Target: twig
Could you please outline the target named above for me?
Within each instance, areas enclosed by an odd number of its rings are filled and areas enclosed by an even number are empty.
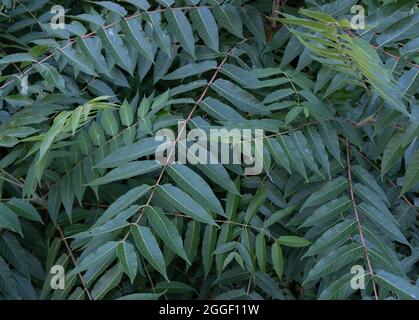
[[[56,225],[56,228],[59,232],[62,239],[71,259],[73,264],[76,268],[77,265],[77,262],[71,249],[71,248],[68,243],[60,226]],[[89,300],[93,300],[93,299],[88,289],[85,281],[83,277],[80,272],[78,273],[77,273],[80,280],[89,299]]]
[[[376,122],[374,117],[374,113],[373,115],[371,115],[363,119],[358,122],[354,123],[355,125],[355,127],[362,127],[366,125],[368,125],[372,123]]]
[[[276,24],[278,17],[278,11],[280,10],[280,6],[282,6],[281,0],[273,0],[272,3],[272,14],[271,21],[268,32],[268,36],[267,37],[269,43],[272,39],[273,34],[276,29]]]
[[[349,145],[347,140],[345,140],[346,150],[346,156],[347,166],[349,185],[349,189],[351,197],[351,200],[358,229],[361,241],[362,247],[364,248],[366,260],[371,277],[374,295],[376,300],[378,300],[378,296],[373,272],[371,263],[369,258],[368,251],[362,229],[362,226],[360,221],[358,212],[355,200],[352,183],[352,177],[350,160],[349,151]]]

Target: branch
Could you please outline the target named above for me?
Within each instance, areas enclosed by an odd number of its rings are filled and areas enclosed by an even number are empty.
[[[352,177],[350,160],[349,153],[349,147],[348,142],[349,141],[345,140],[346,150],[346,156],[348,175],[349,185],[349,189],[351,197],[351,200],[354,212],[355,218],[359,232],[360,237],[362,246],[365,251],[365,256],[367,263],[372,282],[373,289],[375,300],[378,300],[378,296],[373,272],[371,263],[369,258],[368,249],[366,245],[361,223],[359,217],[354,195],[352,183]]]

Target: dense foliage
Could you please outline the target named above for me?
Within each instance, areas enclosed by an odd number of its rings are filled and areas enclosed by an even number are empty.
[[[92,1],[0,0],[0,299],[154,299],[158,298],[259,299],[418,299],[419,226],[417,216],[419,173],[418,124],[419,17],[416,0],[308,0],[304,1],[232,0],[156,0]],[[155,151],[161,143],[154,136],[162,127],[177,130],[179,119],[186,122],[180,131],[194,128],[263,129],[263,173],[245,176],[244,164],[166,164],[155,161]],[[365,29],[351,29],[352,7],[359,3],[365,10]],[[351,287],[356,264],[364,267],[365,290]],[[65,267],[65,288],[52,289],[55,272],[52,266]],[[55,4],[65,8],[64,28],[54,28]],[[184,140],[176,139],[179,148]]]

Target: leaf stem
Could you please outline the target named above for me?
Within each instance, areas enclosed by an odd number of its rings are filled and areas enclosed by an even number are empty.
[[[353,190],[352,179],[351,166],[350,162],[349,147],[347,139],[345,139],[346,153],[347,168],[349,184],[349,188],[351,199],[352,204],[354,212],[355,218],[359,232],[361,243],[365,251],[365,256],[367,263],[372,282],[373,289],[375,300],[378,300],[378,296],[373,271],[368,252],[368,249],[366,244],[364,235],[362,229],[363,228],[361,224]]]

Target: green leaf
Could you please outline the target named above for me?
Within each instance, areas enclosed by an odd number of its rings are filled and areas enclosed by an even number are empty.
[[[271,226],[280,220],[288,216],[295,210],[295,206],[289,206],[289,207],[282,209],[279,210],[273,213],[272,214],[269,218],[265,220],[264,225],[265,228],[267,228]]]
[[[311,242],[305,239],[301,238],[297,236],[280,236],[277,240],[277,242],[278,244],[290,247],[303,247],[307,246],[311,244]]]
[[[161,167],[161,164],[154,160],[144,160],[142,161],[136,161],[128,163],[129,164],[122,165],[112,170],[108,173],[102,177],[96,179],[88,185],[99,185],[109,183],[114,181],[126,179],[151,172]]]
[[[383,154],[381,166],[381,174],[382,178],[384,176],[386,172],[388,172],[401,157],[403,153],[404,150],[403,145],[403,135],[404,134],[400,133],[391,137],[390,141],[387,144]]]
[[[122,29],[126,35],[129,42],[147,59],[152,62],[154,62],[154,55],[151,44],[147,36],[141,27],[141,23],[138,19],[134,18],[129,20],[125,19],[121,22]]]
[[[320,175],[321,176],[323,176],[319,170],[312,153],[308,146],[308,143],[302,132],[297,130],[298,131],[294,131],[289,135],[291,140],[294,144],[300,153],[306,165],[314,172]]]
[[[177,281],[171,281],[169,282],[160,282],[155,285],[156,289],[159,290],[164,290],[169,294],[181,294],[191,292],[197,293],[195,289],[189,285],[185,283]]]
[[[109,1],[100,1],[96,2],[92,2],[95,4],[105,8],[108,10],[113,12],[123,17],[127,15],[127,11],[120,5],[116,3]]]
[[[310,271],[306,278],[304,282],[305,283],[319,279],[339,270],[361,258],[364,253],[364,248],[356,243],[353,243],[348,245],[341,247],[330,253],[318,261],[313,267]]]
[[[267,138],[266,140],[265,138],[266,144],[270,153],[273,157],[276,163],[283,167],[284,168],[289,172],[287,173],[291,173],[290,168],[289,162],[284,150],[278,140],[274,138]]]
[[[208,209],[221,215],[225,215],[224,211],[219,201],[209,186],[204,179],[200,177],[197,173],[185,165],[179,164],[174,163],[167,167],[167,171],[170,176],[177,184],[181,188],[188,193],[199,203],[205,205]]]
[[[393,223],[397,224],[396,220],[388,209],[386,205],[377,195],[377,194],[363,185],[359,183],[357,183],[353,185],[353,189],[356,195],[364,201],[369,204],[375,207],[389,218]]]
[[[107,62],[101,53],[101,49],[102,47],[98,38],[99,37],[77,37],[77,43],[86,57],[88,58],[96,70],[100,73],[112,78],[111,74],[109,70]]]
[[[0,60],[0,65],[3,64],[8,64],[20,62],[36,62],[36,60],[34,56],[30,54],[26,53],[14,53],[16,54],[11,54],[7,55],[1,59]]]
[[[351,287],[351,282],[354,276],[353,274],[347,273],[335,281],[322,291],[319,297],[319,300],[343,300],[348,298],[355,290]]]
[[[266,43],[265,38],[266,38],[265,33],[264,23],[262,18],[258,11],[255,7],[247,5],[247,6],[242,7],[240,12],[243,19],[244,24],[249,31],[254,35],[256,39],[264,44]]]
[[[283,271],[284,265],[284,263],[282,251],[280,244],[276,241],[272,244],[271,251],[272,263],[275,271],[279,279],[281,279]]]
[[[22,199],[14,198],[12,198],[7,204],[12,210],[18,214],[18,215],[30,220],[40,222],[42,223],[42,220],[38,212],[29,202]]]
[[[74,202],[74,195],[72,183],[70,179],[69,175],[65,175],[63,179],[60,184],[60,190],[61,200],[64,206],[67,215],[70,219],[71,220],[73,204]]]
[[[256,193],[252,198],[248,207],[246,211],[245,218],[245,223],[250,223],[255,215],[263,204],[265,202],[268,191],[268,185],[264,184]]]
[[[185,236],[185,248],[188,258],[188,260],[192,262],[193,263],[198,252],[198,248],[200,241],[200,223],[194,220],[192,220],[187,223],[187,226]],[[188,270],[191,264],[190,263],[186,266],[186,270]]]
[[[5,205],[0,203],[0,213],[1,211],[0,218],[0,228],[3,228],[17,233],[23,236],[21,226],[18,219],[17,215],[10,209]]]
[[[108,220],[104,223],[100,225],[96,226],[96,225],[92,226],[88,231],[79,233],[71,236],[72,237],[78,239],[90,238],[95,237],[116,231],[121,229],[129,225],[128,219],[134,215],[139,210],[139,206],[130,206],[129,208],[121,212],[114,218]]]
[[[301,154],[296,147],[293,141],[291,141],[290,137],[285,135],[280,135],[278,139],[278,140],[288,159],[291,166],[292,167],[307,180],[307,176],[304,164],[304,161]]]
[[[235,194],[239,194],[239,193],[234,183],[231,179],[228,173],[222,164],[218,163],[213,163],[210,159],[210,164],[206,164],[196,163],[196,167],[210,179],[217,184],[226,190]]]
[[[156,43],[161,50],[169,57],[171,57],[171,40],[169,35],[166,30],[162,28],[161,21],[161,15],[160,11],[155,13],[148,13],[148,19],[153,27],[153,38]]]
[[[2,289],[5,293],[10,299],[19,299],[17,284],[10,269],[8,265],[2,257],[0,257],[0,279],[2,283]]]
[[[94,76],[96,75],[96,73],[91,63],[83,53],[76,50],[70,47],[66,47],[66,48],[60,51],[64,56],[76,70],[79,70],[87,74]]]
[[[97,32],[101,40],[105,50],[110,54],[117,64],[119,66],[123,69],[127,71],[128,73],[132,74],[133,68],[133,63],[130,56],[127,48],[125,47],[121,38],[118,34],[115,28],[112,27],[107,29],[99,28]]]
[[[213,254],[218,255],[224,253],[226,253],[232,251],[236,249],[238,244],[236,241],[233,241],[219,245],[213,253]]]
[[[406,43],[404,47],[400,48],[399,52],[400,50],[401,55],[406,55],[410,53],[415,52],[419,50],[419,39],[417,38],[415,38]]]
[[[330,228],[326,231],[311,245],[309,249],[304,255],[304,257],[307,257],[315,255],[327,250],[331,250],[337,247],[343,243],[349,240],[352,235],[354,235],[357,229],[357,225],[355,221],[347,220],[337,224]]]
[[[419,287],[415,286],[410,283],[405,279],[382,270],[378,270],[374,277],[377,282],[389,290],[395,293],[400,299],[413,300],[419,300]]]
[[[239,13],[236,7],[230,4],[225,4],[221,6],[214,6],[213,11],[216,19],[218,23],[228,31],[233,34],[239,37],[239,38],[243,38],[243,24]]]
[[[354,165],[356,166],[352,166],[352,171],[359,180],[361,181],[363,185],[367,186],[370,190],[374,192],[388,205],[389,205],[389,201],[388,201],[387,197],[382,189],[377,183],[373,175],[368,172],[367,170],[360,166],[358,165]]]
[[[134,246],[128,242],[125,241],[118,243],[116,250],[116,254],[121,264],[123,272],[128,275],[132,283],[133,283],[138,271],[138,260],[136,252]]]
[[[304,109],[303,107],[295,106],[286,114],[285,119],[285,125],[287,126],[295,120],[300,114]]]
[[[39,157],[37,161],[39,164],[47,152],[50,148],[54,140],[61,132],[70,114],[66,112],[62,112],[57,116],[54,119],[53,125],[51,127],[45,135],[44,135],[39,147]]]
[[[328,150],[337,161],[343,166],[341,158],[341,152],[340,150],[338,138],[336,132],[332,126],[327,122],[323,122],[319,128],[321,137]]]
[[[282,67],[287,65],[298,56],[302,52],[304,47],[303,45],[298,38],[294,35],[293,34],[291,38],[288,42],[283,55],[280,66]]]
[[[146,207],[144,211],[146,215],[148,220],[153,228],[156,234],[162,239],[165,244],[181,257],[188,263],[190,264],[186,253],[184,248],[182,239],[177,229],[173,223],[165,214],[160,208],[154,207]]]
[[[166,271],[166,266],[163,255],[154,236],[151,232],[149,228],[144,226],[132,225],[131,232],[134,238],[136,246],[141,256],[143,256],[159,273],[163,275],[168,282]]]
[[[204,235],[202,243],[202,257],[204,269],[205,277],[207,277],[211,269],[213,262],[214,257],[213,256],[213,252],[215,251],[217,238],[217,230],[215,226],[211,225],[206,225]]]
[[[256,236],[256,240],[255,247],[256,255],[259,267],[262,272],[266,272],[266,243],[265,236],[262,231]]]
[[[153,137],[142,139],[135,143],[127,145],[116,150],[103,158],[95,167],[100,168],[109,168],[118,166],[122,163],[128,162],[137,159],[141,157],[150,155],[155,153],[156,149],[161,145],[163,148],[164,144],[160,141],[158,141]]]
[[[172,30],[176,38],[185,50],[193,57],[195,57],[195,44],[194,46],[195,41],[193,36],[192,27],[189,22],[185,15],[181,9],[165,9],[165,15],[168,22],[170,30]]]
[[[161,293],[136,293],[123,296],[117,299],[118,300],[156,300],[165,293],[163,292]]]
[[[246,88],[259,88],[261,85],[261,81],[259,81],[255,75],[250,71],[244,69],[235,65],[227,63],[225,63],[222,67],[220,71],[231,79],[237,82],[242,86]]]
[[[86,282],[86,284],[90,286],[98,277],[100,277],[116,258],[115,250],[112,250],[100,258],[97,262],[87,269],[87,270],[83,276]],[[73,277],[76,275],[72,275]]]
[[[166,184],[156,188],[157,193],[165,199],[179,211],[187,215],[200,222],[208,224],[217,225],[207,211],[198,203],[194,200],[186,193],[170,184]]]
[[[311,115],[323,124],[326,123],[324,120],[333,117],[333,112],[331,112],[329,108],[318,98],[308,90],[304,90],[299,92],[304,98],[306,98],[308,103],[303,104],[309,111]]]
[[[203,73],[210,70],[215,69],[217,66],[216,62],[212,60],[208,60],[198,63],[190,63],[177,69],[169,74],[163,77],[162,79],[167,80],[172,80],[183,79],[187,77]]]
[[[397,39],[405,33],[411,28],[417,26],[418,18],[416,14],[412,14],[400,20],[394,24],[384,30],[376,39],[379,46],[383,46],[388,43]]]
[[[339,177],[335,179],[328,182],[322,186],[319,190],[312,193],[307,200],[303,203],[302,209],[305,208],[320,205],[335,198],[344,191],[348,189],[348,180],[344,177]]]
[[[89,268],[94,265],[98,262],[105,256],[108,254],[115,255],[115,251],[118,244],[118,242],[114,241],[110,241],[98,247],[95,251],[94,251],[85,256],[78,264],[68,275],[69,276],[76,274],[88,269]]]
[[[60,192],[58,186],[54,184],[51,188],[49,193],[48,196],[48,213],[53,223],[56,224],[60,206],[61,206],[61,201]]]
[[[337,215],[341,214],[347,210],[351,205],[351,201],[348,197],[344,196],[333,200],[321,206],[314,211],[304,222],[300,227],[301,228],[316,225],[324,222],[336,217]]]
[[[229,106],[211,97],[208,97],[203,100],[199,102],[200,108],[210,115],[221,121],[227,121],[231,120],[232,121],[243,120],[243,117],[239,113]]]
[[[317,159],[326,171],[330,180],[331,176],[330,165],[325,145],[320,135],[317,130],[313,126],[309,126],[307,129],[306,134],[307,137],[310,145]]]
[[[31,270],[30,265],[27,264],[28,260],[28,256],[27,253],[22,246],[15,235],[5,231],[0,234],[0,250],[1,254],[10,264],[25,276],[29,276]]]
[[[264,105],[253,96],[253,95],[237,86],[231,82],[226,80],[221,79],[217,79],[211,86],[213,90],[233,104],[239,109],[246,112],[257,114],[268,114],[269,112]]]
[[[138,108],[138,117],[140,118],[144,118],[148,113],[150,109],[150,102],[148,98],[144,97],[141,101],[140,105]]]
[[[272,92],[267,95],[263,101],[264,105],[265,104],[276,102],[295,93],[296,92],[292,89],[281,89]]]
[[[364,215],[377,226],[391,237],[391,238],[409,246],[410,246],[409,242],[390,218],[379,210],[372,206],[365,203],[361,203],[358,207],[360,211]]]
[[[190,10],[189,12],[192,22],[194,28],[197,32],[200,37],[208,47],[212,49],[217,52],[219,47],[218,28],[215,20],[210,10],[206,7],[198,7]]]
[[[118,111],[119,111],[119,115],[121,122],[124,126],[128,127],[132,125],[134,121],[134,115],[133,111],[131,107],[126,100],[124,102],[120,107]]]
[[[115,137],[118,134],[119,130],[119,126],[115,116],[112,110],[104,110],[102,113],[101,123],[102,127],[106,133],[107,135]]]
[[[49,65],[45,64],[35,64],[34,67],[37,71],[45,80],[52,88],[54,87],[58,88],[61,92],[65,92],[66,88],[65,87],[65,82],[64,80],[59,73],[55,68]]]
[[[401,193],[405,193],[411,189],[418,183],[419,179],[419,151],[416,151],[409,163],[408,163],[406,171],[404,178],[403,189],[402,187]]]
[[[145,195],[145,194],[152,188],[145,184],[138,187],[136,187],[130,190],[116,199],[95,222],[95,226],[100,225],[107,221],[107,220],[111,219],[124,210],[133,204],[139,199]]]
[[[120,264],[117,264],[113,267],[102,276],[96,283],[91,293],[92,294],[92,298],[96,300],[101,299],[110,291],[116,287],[119,283],[121,279],[123,272]]]
[[[232,290],[229,290],[215,297],[214,296],[214,300],[240,300],[245,299],[248,295],[246,291],[242,288],[238,289]]]

